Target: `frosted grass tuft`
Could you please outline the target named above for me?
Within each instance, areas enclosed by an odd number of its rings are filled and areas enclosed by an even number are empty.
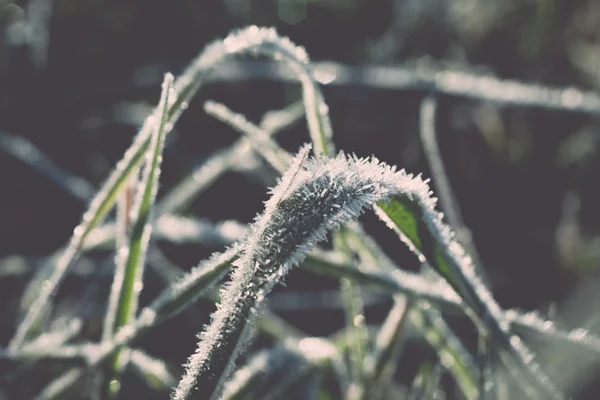
[[[303,161],[305,148],[299,153],[279,184],[271,192],[272,196],[265,204],[265,210],[250,230],[242,249],[242,256],[234,263],[235,267],[230,284],[223,289],[221,305],[213,316],[211,325],[202,333],[196,353],[191,356],[186,371],[174,395],[174,399],[215,398],[219,395],[222,384],[232,371],[234,362],[252,325],[246,323],[258,313],[265,296],[279,279],[283,278],[290,267],[302,261],[312,246],[325,237],[325,233],[359,216],[363,209],[393,198],[401,198],[418,206],[426,228],[443,251],[447,261],[452,264],[451,276],[444,276],[465,298],[466,304],[474,310],[476,316],[490,324],[494,337],[539,382],[541,387],[557,399],[562,397],[552,386],[519,338],[509,333],[509,325],[500,308],[474,273],[468,257],[455,241],[449,228],[443,224],[442,217],[435,209],[435,202],[427,185],[420,177],[414,177],[372,159],[349,158],[342,153],[335,158],[319,157]],[[301,163],[300,169],[293,163]]]

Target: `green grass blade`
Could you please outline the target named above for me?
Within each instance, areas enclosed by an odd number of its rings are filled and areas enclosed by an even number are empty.
[[[117,203],[117,211],[114,234],[115,264],[114,275],[108,302],[107,311],[105,315],[103,330],[102,335],[102,340],[110,340],[114,334],[115,328],[119,298],[119,294],[122,288],[130,240],[130,221],[132,201],[134,194],[134,178],[138,174],[134,172],[127,185],[120,194]]]
[[[152,230],[152,213],[158,188],[158,183],[166,133],[167,115],[169,104],[169,96],[172,89],[173,79],[172,74],[166,74],[163,84],[159,108],[161,112],[152,136],[144,171],[144,175],[137,188],[137,198],[129,215],[131,222],[131,232],[125,232],[124,247],[117,248],[118,258],[123,257],[124,261],[122,267],[117,266],[109,302],[104,331],[107,340],[114,335],[116,331],[129,323],[137,312],[138,297],[143,285],[143,272],[146,255]],[[124,367],[124,354],[117,353],[114,358],[111,373],[116,375],[110,383],[109,396],[115,397],[119,388],[118,376]]]
[[[137,299],[141,288],[144,263],[152,229],[152,210],[155,202],[160,172],[160,166],[166,131],[165,127],[167,122],[166,113],[168,109],[169,99],[173,79],[172,75],[167,74],[164,81],[160,104],[163,111],[157,128],[153,135],[147,164],[145,170],[144,176],[137,189],[139,196],[131,214],[132,227],[125,265],[124,277],[115,278],[123,282],[117,293],[117,309],[113,311],[116,315],[113,333],[130,322],[137,310]]]
[[[537,364],[532,354],[519,337],[512,335],[509,329],[510,325],[501,309],[475,272],[471,259],[454,239],[452,231],[442,222],[443,215],[435,210],[435,201],[426,183],[419,179],[413,179],[411,184],[387,202],[379,202],[376,211],[377,215],[392,228],[418,257],[423,262],[427,261],[461,296],[473,312],[472,316],[480,326],[490,330],[494,341],[498,344],[500,349],[510,354],[530,377],[528,384],[535,385],[550,398],[560,399],[564,397]]]

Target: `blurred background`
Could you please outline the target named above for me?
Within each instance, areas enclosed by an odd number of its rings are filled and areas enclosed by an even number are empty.
[[[170,71],[177,75],[205,45],[238,27],[254,24],[274,27],[304,48],[325,74],[323,92],[329,107],[337,148],[362,156],[376,155],[381,160],[427,177],[431,176],[419,136],[419,106],[432,87],[408,85],[402,89],[367,79],[375,66],[399,67],[413,71],[457,71],[549,86],[597,90],[600,80],[600,0],[381,0],[271,0],[175,1],[138,0],[104,1],[40,0],[0,2],[0,258],[22,255],[34,271],[41,259],[65,245],[85,208],[85,200],[103,182],[158,99],[163,73]],[[599,113],[531,107],[439,94],[436,128],[443,161],[467,226],[471,231],[492,290],[503,307],[537,309],[569,326],[596,326],[596,293],[600,256]],[[249,76],[224,69],[198,93],[170,136],[164,159],[159,198],[216,150],[233,143],[240,135],[204,113],[202,103],[209,99],[219,100],[257,123],[265,112],[291,104],[301,99],[299,85],[265,73],[252,57],[237,62],[254,68]],[[267,196],[264,183],[234,172],[228,173],[188,206],[184,213],[217,222],[229,218],[247,224],[260,211]],[[18,303],[31,273],[11,273],[6,267],[0,282],[0,343],[6,344],[14,332]],[[194,335],[161,328],[142,339],[154,354],[178,367],[194,349]],[[282,315],[309,334],[328,335],[344,324],[341,310],[282,310]],[[35,154],[15,137],[27,140],[58,166],[88,181],[77,197],[22,159]],[[373,216],[365,216],[364,223],[402,267],[416,271],[419,263]],[[69,276],[59,293],[65,301],[77,301],[97,281],[100,300],[108,293],[111,275],[98,276]],[[221,247],[157,243],[171,261],[187,269]],[[332,289],[337,283],[293,270],[278,292]],[[309,139],[303,119],[279,135],[281,145],[292,152]],[[354,69],[341,85],[326,77],[328,60]],[[85,322],[89,336],[99,335],[102,312]],[[161,287],[150,280],[141,297],[145,305]],[[367,309],[367,318],[376,323],[385,316],[386,307]],[[30,388],[7,387],[4,394],[21,391],[15,398],[28,398]],[[165,335],[176,340],[174,347],[160,346]],[[107,253],[91,254],[91,261],[105,260]],[[581,399],[594,392],[581,387]]]

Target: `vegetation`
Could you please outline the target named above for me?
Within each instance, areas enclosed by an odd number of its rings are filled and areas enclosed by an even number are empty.
[[[67,244],[41,260],[15,256],[0,261],[0,282],[23,281],[18,293],[9,292],[3,317],[8,321],[0,356],[4,364],[0,387],[10,399],[125,398],[146,395],[177,400],[242,399],[341,399],[356,400],[398,398],[427,399],[564,399],[585,395],[597,374],[593,368],[600,354],[600,338],[594,326],[594,306],[579,324],[557,322],[543,313],[510,308],[511,302],[498,301],[488,265],[491,256],[480,250],[463,215],[438,143],[437,125],[444,96],[475,99],[478,103],[535,108],[591,117],[600,113],[600,95],[572,88],[552,88],[450,69],[433,70],[426,67],[368,67],[356,76],[356,67],[330,62],[312,64],[305,50],[273,29],[249,25],[207,45],[177,77],[165,73],[159,102],[146,115],[136,136],[99,189],[55,163],[25,139],[1,132],[0,146],[8,154],[34,168],[73,198],[87,205]],[[322,85],[354,85],[359,84],[419,91],[418,132],[432,182],[376,158],[351,155],[336,149],[344,134],[332,124]],[[282,109],[268,112],[257,125],[219,101],[204,100],[204,113],[243,135],[233,143],[203,158],[176,184],[158,188],[171,157],[167,154],[180,119],[206,85],[216,79],[245,79],[249,77],[301,83],[301,100]],[[221,215],[254,204],[241,185],[225,196],[235,197],[202,212],[212,220],[200,219],[189,211],[195,200],[231,171],[243,173],[251,181],[271,187],[263,209],[250,224],[221,219]],[[578,238],[565,253],[578,258],[571,264],[588,280],[597,262],[595,241]],[[319,333],[315,316],[304,322],[284,319],[285,307],[316,315],[329,308],[344,316],[334,329]],[[574,235],[563,233],[571,227],[580,195],[572,189],[565,195],[565,221],[557,227],[561,250]],[[305,115],[307,144],[277,142],[275,136],[291,129]],[[186,247],[220,250],[190,269],[181,267]],[[578,154],[571,138],[564,146],[565,158],[584,163],[589,156]],[[83,281],[85,288],[61,295],[61,286]],[[199,332],[194,353],[189,345],[177,353],[178,338],[192,342]],[[42,50],[30,46],[41,69],[45,62]],[[557,362],[572,366],[569,374],[556,368]],[[594,304],[594,296],[582,291],[583,302]],[[294,289],[296,276],[306,281],[300,290]],[[490,147],[499,146],[497,137],[488,137]],[[371,209],[371,219],[358,218]],[[183,370],[176,367],[189,355]],[[279,289],[284,280],[293,288]],[[381,226],[373,229],[376,216]]]

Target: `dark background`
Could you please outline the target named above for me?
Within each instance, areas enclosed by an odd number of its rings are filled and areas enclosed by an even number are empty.
[[[450,68],[527,82],[595,90],[600,80],[600,1],[516,0],[459,0],[452,2],[437,0],[369,1],[365,0],[255,1],[60,0],[29,2],[0,1],[0,130],[28,139],[57,164],[99,187],[130,142],[141,121],[124,123],[118,111],[123,102],[148,108],[158,101],[162,72],[171,71],[177,75],[206,44],[237,27],[253,24],[277,27],[279,32],[304,46],[314,61],[330,60],[355,66],[404,64],[423,59],[441,69]],[[471,229],[496,298],[505,307],[548,310],[563,303],[575,293],[580,282],[597,279],[600,192],[598,183],[598,117],[565,111],[502,106],[440,94],[436,125],[443,159],[465,219]],[[418,135],[419,104],[426,93],[420,90],[402,91],[351,85],[322,88],[331,113],[335,141],[339,149],[362,156],[375,155],[383,161],[429,176]],[[0,256],[19,255],[35,258],[49,254],[65,244],[86,207],[19,159],[0,149]],[[298,86],[267,81],[212,83],[203,88],[178,123],[165,154],[159,196],[169,190],[209,153],[236,140],[238,133],[205,115],[201,105],[207,98],[221,101],[257,122],[267,110],[280,108],[301,98]],[[261,184],[231,172],[193,203],[186,213],[216,221],[228,218],[248,223],[260,211],[267,192]],[[24,276],[0,279],[0,297],[3,303],[0,343],[6,344],[14,331],[14,308],[27,280]],[[406,268],[416,269],[417,263],[391,234],[367,216],[365,225],[380,237],[387,251]],[[180,365],[193,348],[194,336],[181,334],[175,353],[152,342],[169,333],[154,333],[144,339],[155,354]],[[189,267],[215,249],[159,244],[180,266]],[[323,325],[304,315],[291,315],[310,334],[328,334],[343,321],[336,312]],[[27,21],[41,3],[51,4],[51,14],[47,27],[26,37]],[[292,152],[309,137],[303,121],[282,134],[280,143]],[[301,272],[294,272],[287,278],[288,288],[302,290],[320,284]],[[71,277],[65,283],[63,295],[75,298],[85,292],[86,283]],[[150,286],[142,300],[147,301],[160,288]]]

